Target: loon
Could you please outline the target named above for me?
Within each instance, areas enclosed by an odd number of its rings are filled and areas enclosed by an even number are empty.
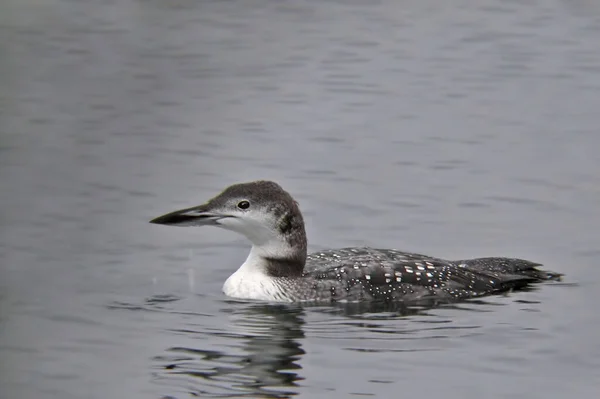
[[[231,185],[218,195],[202,205],[175,211],[153,219],[149,223],[178,226],[216,226],[242,234],[251,241],[252,247],[246,261],[224,282],[223,291],[228,297],[276,302],[301,302],[322,303],[376,301],[409,303],[432,299],[438,302],[450,302],[526,288],[532,283],[560,279],[561,274],[538,269],[541,264],[515,258],[493,257],[453,261],[390,249],[377,249],[366,247],[336,249],[307,254],[307,240],[303,218],[298,203],[276,182],[260,180]]]

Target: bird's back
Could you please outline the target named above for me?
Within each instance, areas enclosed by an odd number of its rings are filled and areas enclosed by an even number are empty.
[[[538,264],[521,259],[505,258],[483,258],[455,261],[451,261],[418,254],[386,249],[362,248],[344,248],[318,252],[308,255],[304,277],[315,280],[315,288],[319,291],[329,291],[332,299],[352,301],[367,300],[383,300],[388,301],[401,300],[406,301],[428,299],[447,301],[483,296],[526,287],[532,283],[544,280],[560,278],[559,274],[537,270]]]

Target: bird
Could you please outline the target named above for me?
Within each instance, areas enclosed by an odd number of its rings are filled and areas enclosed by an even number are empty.
[[[562,274],[540,269],[541,264],[522,259],[503,257],[488,257],[453,261],[394,249],[380,249],[369,247],[350,247],[320,251],[308,254],[305,224],[297,201],[276,182],[264,180],[232,184],[204,204],[171,212],[153,219],[149,223],[173,226],[213,226],[239,233],[247,238],[252,245],[246,260],[224,283],[223,291],[226,296],[239,299],[275,302],[293,302],[319,304],[369,302],[410,304],[423,301],[452,302],[502,293],[513,290],[525,289],[532,284],[548,280],[561,280]]]

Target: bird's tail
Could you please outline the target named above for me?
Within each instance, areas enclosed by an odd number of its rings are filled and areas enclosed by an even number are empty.
[[[456,261],[459,264],[464,264],[466,268],[479,272],[509,279],[511,275],[517,279],[525,277],[529,277],[532,282],[545,281],[549,280],[558,281],[562,279],[563,274],[551,271],[540,269],[542,264],[537,263],[521,259],[511,258],[490,257]]]

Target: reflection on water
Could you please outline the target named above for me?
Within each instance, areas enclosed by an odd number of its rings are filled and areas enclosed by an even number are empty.
[[[193,396],[282,398],[297,394],[296,381],[303,378],[298,374],[301,367],[297,362],[304,353],[300,341],[305,337],[302,329],[304,313],[301,308],[278,305],[252,305],[232,311],[230,319],[236,327],[230,331],[207,331],[177,328],[169,331],[178,335],[183,334],[193,339],[197,339],[198,347],[184,347],[174,346],[167,349],[165,354],[157,356],[153,359],[157,366],[156,379],[161,383],[183,387]],[[228,351],[215,349],[211,338],[226,338],[242,346]]]
[[[522,297],[499,296],[431,307],[376,305],[369,303],[311,307],[289,304],[261,304],[226,299],[217,311],[226,317],[215,318],[211,311],[206,313],[183,310],[181,304],[186,298],[169,295],[157,295],[146,299],[141,305],[115,301],[110,307],[117,310],[158,313],[173,317],[171,328],[162,329],[162,351],[152,357],[152,379],[166,398],[185,397],[225,397],[282,398],[296,395],[301,392],[299,382],[307,378],[303,371],[306,337],[310,335],[311,345],[330,347],[334,343],[337,350],[347,353],[360,353],[364,356],[397,354],[397,362],[410,363],[412,354],[441,352],[452,340],[485,339],[484,324],[468,321],[468,314],[493,314],[505,305],[518,306],[525,312],[537,312],[540,302]],[[382,377],[374,382],[393,382]],[[331,356],[335,356],[335,350],[331,350]]]

